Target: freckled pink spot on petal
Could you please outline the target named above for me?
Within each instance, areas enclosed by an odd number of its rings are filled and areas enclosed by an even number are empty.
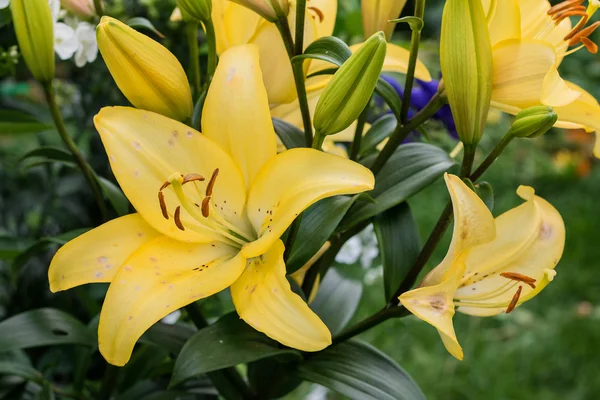
[[[95,277],[98,279],[100,279],[104,277],[104,273],[100,271],[98,271],[97,273],[96,271]]]
[[[103,256],[99,257],[97,259],[98,264],[99,263],[103,263],[101,264],[108,262],[108,258]]]
[[[109,157],[110,161],[114,162],[116,159],[114,155],[110,155]]]
[[[136,150],[140,151],[142,148],[141,144],[139,142],[135,141],[133,142],[133,146]]]
[[[171,283],[168,287],[168,289],[172,290],[173,288],[174,290],[174,285],[172,284]]]
[[[137,178],[141,177],[140,176],[140,172],[139,170],[135,170],[134,172],[134,176]]]
[[[128,320],[131,321],[133,318],[133,316],[128,316]]]
[[[142,288],[140,286],[136,286],[135,289],[137,291],[138,291]]]
[[[187,131],[186,136],[189,138],[193,137],[193,132],[191,131]]]
[[[155,257],[151,257],[148,259],[152,262],[157,262],[157,259]]]
[[[156,272],[155,274],[156,276],[160,276],[162,274],[160,272]]]
[[[132,267],[128,265],[126,265],[123,267],[125,271],[132,271]]]
[[[65,276],[63,275],[61,275],[60,279],[63,280],[65,279]]]
[[[138,233],[137,234],[138,237],[143,237],[144,235],[144,233],[140,232]]]

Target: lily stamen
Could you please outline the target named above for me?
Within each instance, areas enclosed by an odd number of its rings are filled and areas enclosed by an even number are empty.
[[[216,168],[213,172],[213,173],[208,184],[206,188],[205,195],[208,197],[212,196],[212,192],[216,181],[216,179],[219,173],[219,168]]]
[[[569,46],[572,46],[580,42],[584,44],[589,51],[590,48],[586,43],[593,43],[592,50],[595,45],[588,37],[600,26],[600,21],[598,21],[583,29],[578,32],[571,38],[569,42]]]
[[[536,279],[530,277],[519,273],[511,272],[504,272],[499,275],[501,276],[508,279],[516,281],[522,282],[528,285],[533,289],[537,288],[536,287],[535,285]]]
[[[158,192],[158,197],[161,210],[163,217],[168,220],[169,218],[169,216],[166,204],[164,195],[161,188],[161,191]]]
[[[180,215],[181,211],[181,207],[179,206],[177,206],[175,210],[174,216],[174,220],[176,225],[180,230],[185,231],[185,227],[183,225],[181,221]]]
[[[522,290],[522,288],[524,287],[520,286],[519,287],[513,298],[507,308],[506,312],[507,314],[512,312],[514,310],[518,303]]]
[[[552,7],[548,10],[547,14],[552,16],[553,15],[562,11],[570,9],[574,7],[580,6],[584,1],[585,0],[568,0],[563,2],[562,2]]]
[[[202,214],[205,218],[208,218],[210,214],[210,208],[209,210],[211,197],[209,196],[207,197],[206,197],[202,200],[202,204],[201,208]]]
[[[189,173],[189,174],[184,175],[182,184],[185,184],[190,182],[199,181],[204,181],[205,179],[202,175],[195,173]]]

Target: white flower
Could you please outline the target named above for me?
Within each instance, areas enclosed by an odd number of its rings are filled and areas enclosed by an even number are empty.
[[[72,57],[78,49],[80,45],[73,28],[66,24],[61,22],[56,22],[54,28],[54,49],[57,54],[61,60],[66,60]]]
[[[80,22],[75,30],[75,36],[79,44],[79,46],[75,54],[75,63],[77,67],[83,67],[87,62],[89,63],[93,62],[97,58],[98,46],[95,31],[95,26],[86,22]]]
[[[8,7],[10,3],[10,0],[0,0],[0,9],[3,9]]]

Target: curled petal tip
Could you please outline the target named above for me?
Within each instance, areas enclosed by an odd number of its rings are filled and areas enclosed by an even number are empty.
[[[523,199],[528,201],[533,199],[535,195],[535,191],[532,187],[523,185],[521,185],[517,190],[517,195]]]

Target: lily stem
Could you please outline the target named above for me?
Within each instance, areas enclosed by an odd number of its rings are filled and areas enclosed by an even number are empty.
[[[332,345],[339,344],[372,328],[391,318],[401,318],[410,314],[410,312],[403,307],[395,307],[389,308],[385,307],[373,315],[346,329],[332,339]]]
[[[312,122],[308,103],[303,66],[303,61],[293,61],[294,56],[302,54],[302,47],[297,54],[297,47],[295,47],[290,28],[287,18],[281,17],[276,21],[276,25],[279,31],[285,46],[292,67],[296,90],[297,95],[301,112],[305,137],[305,143],[306,147],[311,147],[313,144],[313,135]],[[296,32],[296,37],[298,37],[298,32]],[[303,29],[302,31],[302,39],[303,37]]]
[[[104,11],[103,7],[102,0],[93,0],[95,11],[98,17],[102,17],[104,15]]]
[[[452,203],[449,201],[445,207],[430,235],[419,255],[417,259],[400,286],[389,300],[388,307],[396,306],[399,302],[398,297],[412,287],[424,267],[437,247],[453,218],[453,210]],[[465,145],[463,161],[460,171],[460,177],[465,178],[470,176],[475,154],[476,145]]]
[[[217,57],[216,40],[216,36],[212,19],[207,19],[204,23],[208,47],[208,52],[207,75],[207,82],[211,81],[217,66]]]
[[[297,0],[296,9],[296,15],[295,46],[295,54],[298,55],[303,53],[304,41],[304,30],[306,10],[306,0]]]
[[[351,160],[355,161],[357,160],[361,150],[363,133],[365,125],[367,114],[367,107],[366,107],[360,114],[358,119],[353,141],[352,141],[350,150],[350,154],[349,156]]]
[[[118,375],[120,368],[110,364],[106,362],[106,366],[101,385],[100,391],[97,398],[99,400],[109,400],[115,388],[117,381]]]
[[[251,391],[247,384],[235,367],[231,367],[220,370],[208,372],[207,375],[222,397],[228,400],[248,400],[255,399],[254,395]],[[200,330],[209,326],[208,322],[204,316],[198,304],[194,302],[185,307],[190,318],[198,330]]]
[[[72,155],[76,163],[83,173],[91,189],[101,214],[103,221],[108,221],[108,214],[106,204],[99,184],[94,172],[83,156],[76,144],[67,131],[62,115],[56,102],[56,94],[51,80],[42,84],[47,102],[53,119],[58,132],[62,140]]]
[[[201,71],[199,59],[198,36],[198,23],[186,23],[186,32],[189,50],[189,71],[190,79],[194,94],[194,99],[196,99],[200,96],[201,90]]]
[[[379,172],[410,133],[434,115],[445,103],[445,101],[438,92],[430,100],[428,104],[404,125],[399,122],[395,130],[390,137],[388,142],[379,154],[370,169],[376,176]]]
[[[513,134],[507,133],[495,147],[492,151],[469,178],[475,183],[487,170],[503,152],[511,142],[514,138]]]
[[[402,124],[405,124],[408,118],[408,114],[411,102],[411,95],[414,82],[414,77],[418,56],[422,26],[418,29],[412,29],[409,62],[405,79],[404,92],[400,116],[400,120]],[[426,0],[416,0],[415,7],[414,16],[422,20],[423,20]]]

